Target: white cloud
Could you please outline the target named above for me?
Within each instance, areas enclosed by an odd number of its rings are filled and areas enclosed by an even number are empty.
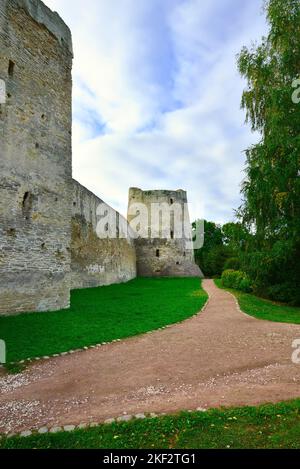
[[[143,0],[46,0],[47,5],[58,11],[72,29],[75,55],[74,68],[74,123],[73,127],[74,177],[116,208],[126,213],[128,186],[136,186],[147,189],[164,188],[187,190],[191,204],[192,217],[201,216],[220,222],[233,218],[233,210],[240,204],[239,188],[244,161],[242,152],[255,138],[243,124],[244,114],[239,107],[243,84],[236,69],[236,55],[242,46],[261,36],[265,29],[264,19],[259,15],[262,1],[241,2],[237,0]]]

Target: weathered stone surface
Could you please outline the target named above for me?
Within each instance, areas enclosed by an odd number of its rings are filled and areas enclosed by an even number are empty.
[[[100,218],[97,214],[97,210],[100,204],[104,204],[104,202],[76,181],[73,181],[73,212],[72,221],[71,268],[72,288],[81,288],[98,286],[124,282],[136,277],[136,259],[134,243],[132,239],[128,236],[124,238],[118,237],[114,238],[100,239],[97,234],[96,229]],[[110,207],[105,204],[106,209],[110,211],[111,215],[116,217],[118,223],[127,227],[127,221]]]
[[[115,419],[113,418],[108,418],[110,419],[106,419],[104,422],[104,424],[109,424],[107,425],[114,423],[115,421]]]
[[[137,272],[139,276],[146,277],[152,276],[157,277],[204,277],[201,271],[194,261],[194,252],[184,238],[176,236],[174,226],[172,226],[172,215],[168,214],[162,216],[162,222],[169,222],[170,230],[168,233],[161,233],[156,237],[150,236],[146,238],[142,236],[138,236],[135,242],[137,261]],[[131,188],[129,191],[128,216],[128,221],[131,222],[135,217],[137,213],[131,213],[130,208],[137,204],[142,204],[148,208],[148,226],[142,228],[148,235],[151,234],[151,228],[154,224],[151,215],[152,204],[166,204],[171,208],[176,206],[182,208],[182,223],[184,222],[183,215],[183,208],[187,202],[187,195],[185,191],[181,190],[174,191],[162,190],[143,191],[138,188]],[[187,241],[191,241],[192,233],[190,232],[187,237]],[[188,213],[185,213],[187,224],[189,227]]]
[[[52,433],[57,433],[62,431],[62,427],[58,426],[54,427],[52,427],[49,432]]]
[[[58,14],[53,12],[39,0],[0,0],[0,204],[0,315],[34,311],[51,311],[68,308],[70,303],[70,289],[92,287],[124,282],[136,277],[137,273],[141,276],[200,276],[201,272],[195,264],[192,249],[186,249],[183,239],[167,239],[161,236],[155,239],[135,239],[127,221],[122,216],[87,189],[72,179],[72,154],[71,149],[72,41],[70,31]],[[132,188],[129,194],[129,202],[141,202],[150,207],[152,202],[177,202],[182,205],[186,202],[186,193],[182,191],[144,191]],[[110,218],[116,220],[115,237],[109,225],[104,237],[100,238],[97,228],[102,218],[98,211],[99,206],[104,207]]]
[[[57,39],[61,43],[65,46],[66,45],[71,53],[73,52],[72,43],[71,33],[68,27],[57,13],[50,10],[44,3],[39,0],[15,0],[15,2],[19,7],[23,9],[38,23],[42,25],[52,33]]]
[[[20,436],[23,437],[28,437],[32,435],[32,433],[29,429],[28,431],[24,431],[20,433]]]
[[[49,431],[47,427],[41,427],[38,431],[39,434],[45,434],[49,432],[47,431]]]
[[[67,425],[63,427],[63,430],[67,432],[71,432],[75,430],[76,426],[75,428],[75,425]]]
[[[85,429],[89,426],[88,425],[87,423],[83,423],[79,424],[77,428],[80,429]]]
[[[117,422],[127,422],[131,420],[132,420],[132,415],[125,415],[121,416],[117,418]]]
[[[6,83],[6,103],[0,105],[0,149],[1,153],[0,188],[0,314],[13,312],[55,310],[69,307],[70,234],[71,212],[71,71],[72,64],[71,34],[58,15],[53,13],[39,0],[0,0],[0,79]]]

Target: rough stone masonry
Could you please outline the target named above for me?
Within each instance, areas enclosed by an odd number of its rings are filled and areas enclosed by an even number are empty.
[[[0,79],[6,83],[6,102],[0,105],[1,197],[0,226],[0,313],[9,312],[54,310],[69,307],[70,290],[69,283],[70,261],[72,166],[71,157],[71,92],[72,44],[70,31],[57,14],[52,13],[43,3],[35,0],[0,0]]]
[[[39,0],[0,0],[0,216],[0,315],[32,311],[45,311],[69,308],[71,288],[91,287],[130,280],[137,275],[137,268],[140,275],[200,275],[200,270],[195,266],[192,252],[185,252],[180,241],[153,240],[143,244],[130,236],[130,229],[126,238],[98,239],[95,230],[97,219],[97,205],[103,201],[72,179],[71,129],[72,125],[72,79],[71,75],[73,54],[71,32],[57,13],[53,12]],[[129,223],[109,207],[123,225]],[[176,197],[187,197],[183,191],[177,191]],[[164,196],[171,198],[173,193],[164,190]],[[159,247],[162,255],[159,263],[157,255]]]
[[[130,188],[129,193],[128,215],[127,217],[129,222],[133,221],[136,210],[130,210],[136,204],[140,204],[147,209],[148,216],[143,228],[147,236],[137,236],[135,242],[137,261],[137,272],[139,276],[148,277],[166,277],[177,276],[179,277],[202,276],[200,269],[195,263],[193,250],[187,241],[191,241],[192,235],[189,214],[184,212],[187,207],[187,195],[185,191],[181,190],[174,191],[160,190],[143,191],[138,188]],[[158,208],[160,217],[158,229],[159,237],[148,236],[155,226],[153,207]],[[178,209],[182,235],[176,237],[175,217],[175,213]],[[185,232],[186,227],[189,227],[188,233]],[[163,207],[167,209],[164,213]]]

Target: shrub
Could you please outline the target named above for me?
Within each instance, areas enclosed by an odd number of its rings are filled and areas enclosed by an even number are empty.
[[[231,257],[227,259],[224,265],[224,270],[236,270],[236,271],[240,269],[240,260],[236,257]]]
[[[281,240],[274,243],[271,247],[267,247],[258,251],[250,251],[244,255],[242,260],[243,268],[247,275],[252,281],[253,290],[256,295],[280,302],[288,303],[294,306],[300,305],[300,264],[299,260],[300,252],[300,244],[296,246],[290,240]]]
[[[222,274],[222,284],[227,288],[231,288],[243,291],[244,292],[251,292],[252,290],[251,282],[250,280],[244,272],[231,269],[226,269]]]
[[[294,284],[291,282],[285,282],[285,283],[274,285],[268,288],[267,293],[268,297],[273,300],[279,302],[288,303],[295,306],[300,304],[300,293],[298,285]]]
[[[249,293],[253,291],[253,290],[250,279],[248,277],[244,277],[240,283],[239,288],[242,291],[246,293]]]
[[[205,276],[211,278],[215,276],[219,278],[222,273],[224,269],[224,265],[227,258],[228,257],[226,247],[220,245],[218,246],[214,246],[208,250],[203,249],[196,252],[196,261],[201,268]]]

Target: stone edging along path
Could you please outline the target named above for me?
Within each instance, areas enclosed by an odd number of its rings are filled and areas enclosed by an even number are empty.
[[[133,415],[124,414],[116,418],[109,418],[101,422],[81,423],[77,425],[71,425],[57,426],[49,427],[45,426],[38,429],[27,430],[17,433],[0,434],[0,439],[17,437],[26,438],[30,436],[46,434],[54,434],[64,432],[72,432],[78,430],[82,430],[90,428],[94,428],[103,425],[110,425],[114,423],[122,423],[137,420],[152,419],[162,417],[167,415],[166,413],[162,413],[158,414],[153,412],[148,414],[142,413],[137,414]],[[189,410],[185,412],[206,412],[208,409],[198,408],[194,410]]]
[[[52,358],[62,357],[64,356],[71,355],[75,353],[82,352],[86,351],[90,349],[96,349],[101,347],[107,345],[124,341],[131,339],[140,335],[151,334],[155,333],[155,332],[164,330],[176,325],[181,324],[190,319],[197,316],[204,311],[208,304],[209,300],[209,294],[207,300],[200,312],[199,312],[181,321],[176,322],[162,327],[157,329],[151,330],[141,334],[134,336],[126,337],[122,339],[115,339],[109,342],[104,342],[94,345],[84,346],[84,347],[71,350],[64,352],[52,354],[49,354],[49,356],[44,356],[38,357],[28,358],[18,361],[13,362],[9,362],[10,365],[20,365],[33,363],[39,361],[44,360],[48,360]],[[0,369],[5,369],[5,365],[0,364]]]
[[[241,312],[236,298],[224,290],[217,289],[213,281],[205,280],[203,286],[210,296],[201,313],[178,324],[167,326],[163,329],[106,345],[87,347],[83,353],[65,353],[58,357],[34,363],[14,382],[0,378],[4,391],[0,395],[0,434],[25,436],[50,432],[71,431],[106,424],[169,414],[188,409],[203,411],[216,407],[251,405],[280,401],[299,397],[300,381],[300,367],[291,362],[292,343],[300,334],[300,325],[276,323],[257,319]]]
[[[116,418],[112,417],[100,422],[82,423],[78,425],[67,425],[50,427],[44,426],[37,430],[33,429],[15,433],[0,434],[0,439],[7,438],[20,437],[25,438],[34,435],[39,435],[48,433],[53,434],[63,432],[68,432],[90,428],[94,428],[101,425],[107,425],[115,423],[128,422],[132,420],[142,420],[150,417],[151,419],[165,416],[166,413],[157,414],[151,411],[149,414],[141,413],[133,415],[124,414]],[[15,362],[10,362],[10,364],[15,365],[29,364],[35,362],[49,360],[53,358],[61,357],[77,353],[86,351],[90,349],[98,349],[102,346],[120,342],[135,337],[136,336],[122,339],[115,339],[110,342],[105,342],[81,348],[47,356],[29,358]],[[202,309],[197,313],[183,320],[154,330],[148,331],[140,335],[150,334],[167,329],[173,326],[181,324],[193,317],[196,317],[203,312],[204,312],[209,302],[210,297],[208,293],[208,297]],[[205,412],[207,409],[197,408],[196,411],[201,412]],[[0,364],[0,369],[5,367]],[[195,410],[188,410],[188,412],[192,412]]]
[[[38,429],[27,430],[17,433],[0,434],[0,440],[6,438],[12,438],[16,436],[23,438],[27,438],[33,435],[43,435],[47,433],[53,434],[63,432],[71,432],[77,430],[83,430],[89,428],[94,428],[103,425],[110,425],[114,423],[129,422],[132,420],[143,420],[147,418],[152,418],[164,417],[166,413],[157,414],[153,411],[148,414],[141,413],[134,415],[123,414],[116,418],[112,417],[100,422],[82,423],[78,425],[69,425],[49,427],[45,426]],[[47,360],[58,357],[64,357],[67,355],[71,355],[78,352],[83,352],[90,349],[95,349],[100,347],[118,342],[121,342],[121,339],[116,339],[109,342],[104,342],[100,344],[87,346],[80,349],[70,350],[68,352],[64,352],[43,357],[29,358],[16,362],[10,362],[14,365],[35,362],[33,361]],[[178,322],[165,326],[159,328],[152,331],[145,332],[145,334],[152,334],[158,331],[162,331],[176,325],[184,323],[193,317],[197,317],[200,314],[205,311],[209,301],[209,294],[207,300],[199,313],[195,314],[188,318]],[[206,412],[206,409],[199,408],[188,410],[188,412]],[[130,340],[133,337],[129,337]]]

